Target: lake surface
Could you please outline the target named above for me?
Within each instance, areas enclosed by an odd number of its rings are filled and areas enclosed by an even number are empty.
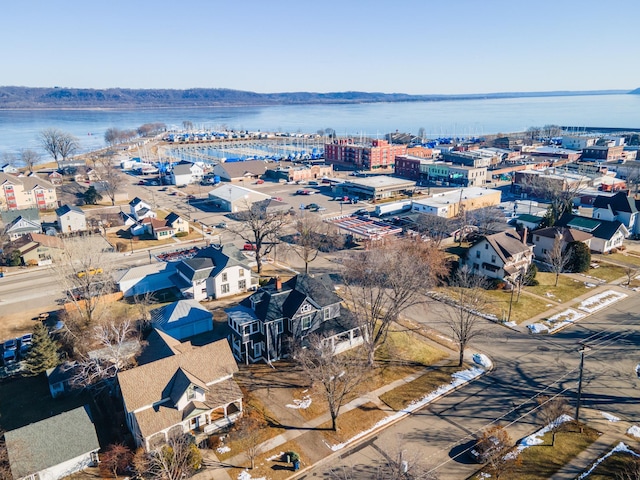
[[[530,127],[551,124],[582,127],[613,127],[640,128],[640,95],[602,95],[422,102],[361,104],[351,105],[307,105],[285,106],[142,109],[110,110],[0,110],[0,154],[18,152],[23,148],[33,148],[43,153],[43,161],[47,160],[38,143],[38,133],[47,128],[57,128],[78,137],[83,152],[104,147],[104,133],[108,128],[135,129],[145,123],[163,122],[171,129],[180,129],[184,121],[191,121],[196,128],[283,132],[305,132],[312,133],[329,128],[334,129],[338,135],[379,136],[396,131],[415,134],[422,128],[429,137],[452,136],[464,137],[523,131]]]

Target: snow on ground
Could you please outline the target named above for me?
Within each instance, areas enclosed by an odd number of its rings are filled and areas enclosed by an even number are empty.
[[[588,470],[580,475],[576,480],[581,480],[589,476],[596,467],[614,453],[618,452],[622,452],[633,455],[633,456],[640,457],[639,455],[628,448],[627,445],[621,442],[613,448],[613,449],[603,456],[597,459]]]
[[[636,438],[640,439],[640,427],[635,425],[633,425],[628,429],[626,433]]]
[[[595,288],[597,285],[593,283],[587,282],[585,282],[585,287],[588,288]]]
[[[216,452],[222,454],[230,451],[231,450],[230,447],[226,446],[221,446],[223,447],[218,447],[216,450]]]
[[[635,371],[638,377],[640,377],[640,364],[638,364],[635,369]]]
[[[296,399],[293,400],[293,404],[287,404],[286,406],[287,408],[298,409],[308,409],[312,402],[311,397],[307,395],[302,400]]]
[[[490,359],[486,355],[478,353],[476,353],[472,355],[473,362],[487,369],[490,369],[493,365]]]
[[[276,459],[280,459],[284,456],[284,452],[279,452],[279,453],[267,458],[266,457],[266,461],[272,461]]]
[[[527,326],[531,333],[537,334],[544,333],[548,333],[549,329],[544,325],[540,323],[534,323],[536,324],[531,324]]]
[[[520,441],[517,447],[517,451],[520,452],[528,447],[541,444],[543,441],[542,439],[543,435],[550,431],[554,428],[566,422],[573,420],[572,416],[566,415],[562,415],[553,422],[549,424],[532,434],[526,437]]]
[[[510,327],[516,327],[517,325],[517,323],[513,321],[508,321],[510,322],[504,322],[504,325]]]
[[[266,480],[266,477],[262,477],[256,478],[252,477],[248,471],[244,470],[238,475],[237,480]]]
[[[623,293],[612,290],[608,290],[593,296],[581,302],[578,308],[589,313],[592,313],[601,309],[623,298],[627,297],[627,295]]]
[[[600,412],[604,418],[611,422],[616,422],[620,421],[620,418],[606,412],[602,412],[602,411]]]
[[[552,333],[563,327],[572,323],[586,316],[585,314],[571,308],[569,308],[552,316],[545,320],[544,323],[538,323],[530,325],[528,327],[532,333]]]
[[[459,386],[470,381],[484,373],[485,369],[477,367],[473,367],[466,370],[457,372],[452,375],[453,379],[451,383],[441,386],[421,399],[410,404],[406,408],[384,418],[367,430],[359,433],[350,439],[342,443],[331,446],[327,446],[333,451],[338,451],[355,441],[365,436],[378,428],[396,420],[424,406],[439,397],[449,392]]]

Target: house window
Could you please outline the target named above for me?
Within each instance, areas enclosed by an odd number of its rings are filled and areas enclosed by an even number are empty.
[[[323,310],[323,314],[324,320],[328,320],[330,317],[330,309],[329,307],[325,307]]]
[[[476,250],[476,258],[480,258],[481,254],[482,253],[478,250]]]
[[[277,332],[278,334],[282,334],[283,332],[283,322],[284,321],[280,320],[277,323]]]
[[[239,271],[239,277],[243,277],[245,276],[245,272],[244,269],[240,268]]]
[[[491,262],[494,263],[496,262],[496,257],[497,256],[493,255],[491,257]]]
[[[229,284],[227,283],[221,285],[221,292],[222,294],[229,293],[230,289]]]
[[[226,272],[221,274],[223,275],[222,276],[221,281],[223,282],[227,282],[228,280],[228,276]]]
[[[206,295],[207,291],[207,290],[206,286],[205,288],[202,288],[201,293]]]
[[[488,250],[488,243],[485,243],[485,250]]]
[[[543,254],[547,254],[547,249],[544,249],[543,247],[542,252]]]
[[[238,289],[241,290],[245,290],[246,288],[246,280],[239,280],[238,285]]]
[[[187,400],[192,400],[194,399],[196,395],[195,388],[193,385],[190,385],[187,390]]]
[[[306,330],[310,328],[311,328],[311,317],[312,316],[308,315],[301,318],[301,326],[302,330]]]
[[[253,346],[254,354],[254,358],[260,357],[262,354],[262,343],[255,343]]]
[[[312,307],[311,306],[310,304],[304,304],[301,308],[301,312],[303,313],[310,312]]]

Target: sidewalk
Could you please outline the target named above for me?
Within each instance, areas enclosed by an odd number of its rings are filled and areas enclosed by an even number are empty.
[[[603,417],[601,411],[590,409],[581,409],[581,421],[603,433],[598,439],[557,472],[553,475],[554,480],[574,480],[589,469],[594,463],[598,459],[610,451],[616,445],[622,441],[628,444],[630,440],[625,434],[632,423],[622,420],[612,422]]]

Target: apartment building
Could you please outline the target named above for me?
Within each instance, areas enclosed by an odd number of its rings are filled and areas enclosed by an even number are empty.
[[[48,209],[57,207],[57,197],[55,188],[53,184],[34,175],[30,176],[20,176],[4,173],[0,173],[0,210],[15,210],[31,208],[44,209]]]
[[[347,168],[363,171],[387,172],[392,173],[394,169],[396,156],[406,155],[407,151],[407,145],[391,144],[385,140],[376,139],[368,143],[357,143],[351,139],[338,139],[330,143],[324,145],[326,163]]]

